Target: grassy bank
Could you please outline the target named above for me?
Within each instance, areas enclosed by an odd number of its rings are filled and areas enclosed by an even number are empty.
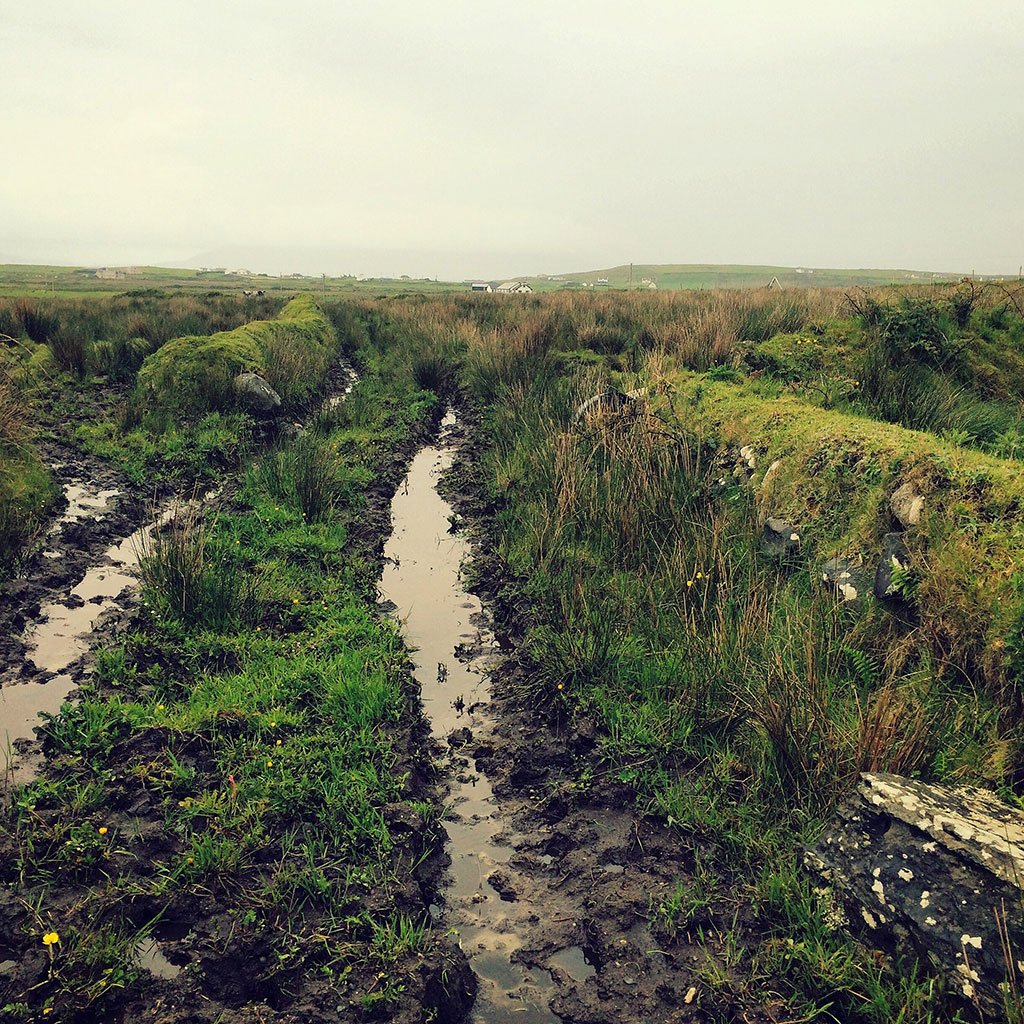
[[[173,527],[157,534],[143,562],[143,602],[125,639],[99,652],[95,674],[83,681],[81,698],[50,723],[45,734],[46,765],[39,779],[17,793],[3,819],[3,876],[12,895],[3,908],[20,967],[5,994],[4,1019],[95,1020],[120,1013],[134,1020],[156,1006],[167,1020],[197,1018],[168,1006],[207,1006],[209,1019],[247,1001],[312,1017],[329,1004],[341,1020],[365,1020],[414,1009],[424,1021],[461,997],[461,962],[443,938],[431,933],[418,873],[433,844],[438,815],[418,703],[397,628],[373,610],[382,512],[405,457],[436,413],[437,397],[415,384],[407,351],[378,343],[388,330],[335,309],[344,343],[360,360],[364,376],[345,404],[315,418],[310,431],[262,454],[247,468],[232,502],[201,515],[182,512]],[[172,955],[194,964],[172,980],[156,982],[139,961],[146,940],[186,932],[190,939]]]
[[[28,542],[42,529],[57,497],[57,491],[52,476],[34,449],[23,400],[8,383],[0,381],[0,581]]]
[[[409,303],[401,314],[438,345],[458,349],[463,385],[482,414],[478,471],[493,518],[489,542],[506,581],[499,596],[525,668],[514,677],[520,698],[571,730],[598,730],[597,758],[580,763],[578,787],[600,796],[611,782],[629,784],[641,806],[676,827],[698,870],[680,881],[678,898],[650,912],[690,942],[714,907],[705,982],[724,996],[798,1019],[933,1021],[956,1014],[940,982],[918,975],[913,961],[880,957],[835,927],[835,911],[800,870],[800,853],[863,770],[887,770],[937,782],[981,784],[1019,801],[1021,752],[1019,743],[1020,463],[979,453],[979,435],[913,431],[886,421],[870,403],[881,393],[859,385],[881,352],[903,383],[924,365],[962,401],[997,404],[1009,432],[1021,389],[1008,371],[1021,348],[1019,323],[1007,303],[964,309],[954,329],[957,292],[945,295],[872,296],[876,310],[858,314],[842,295],[635,297],[493,303]],[[924,497],[926,513],[903,537],[911,553],[893,600],[844,602],[821,579],[824,562],[838,555],[873,579],[884,535],[895,528],[889,498],[905,482]],[[760,542],[767,516],[791,519],[801,545],[782,556]],[[647,399],[577,412],[590,395],[648,385]],[[849,381],[839,396],[817,390],[822,378]],[[928,348],[941,335],[956,351]],[[911,396],[904,409],[923,408],[924,399]]]

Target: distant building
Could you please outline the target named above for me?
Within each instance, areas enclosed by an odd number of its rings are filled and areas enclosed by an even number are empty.
[[[484,292],[489,293],[493,291],[491,284],[486,282],[473,282],[470,287],[473,292]]]
[[[503,294],[530,294],[533,290],[528,284],[516,281],[510,281],[502,284],[497,287],[496,292]]]
[[[597,286],[610,286],[609,278],[598,278],[596,282]]]

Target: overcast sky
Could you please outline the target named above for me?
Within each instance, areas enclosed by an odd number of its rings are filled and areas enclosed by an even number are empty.
[[[594,0],[289,0],[90,0],[0,0],[0,262],[230,264],[258,270],[466,277],[580,270],[633,262],[702,262],[1014,272],[1024,260],[1024,2],[1020,0],[805,0],[649,0],[632,4]]]

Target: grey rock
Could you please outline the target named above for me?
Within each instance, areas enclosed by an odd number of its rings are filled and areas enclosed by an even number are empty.
[[[894,516],[904,529],[920,523],[925,503],[924,497],[918,494],[914,486],[908,482],[900,486],[893,494],[890,500],[890,507]]]
[[[883,540],[883,550],[876,570],[874,582],[874,594],[879,600],[898,601],[904,597],[894,588],[894,569],[907,569],[911,557],[900,533],[888,533]]]
[[[871,577],[858,565],[847,559],[837,556],[826,562],[822,568],[822,581],[834,590],[837,597],[844,603],[853,603],[861,600],[871,587]]]
[[[872,945],[890,952],[914,950],[929,969],[947,975],[953,991],[986,1014],[1001,1019],[1002,986],[1007,977],[1007,957],[1018,979],[1024,970],[1024,814],[1003,804],[993,794],[977,789],[958,789],[926,784],[890,774],[864,773],[856,792],[840,807],[819,843],[805,853],[805,865],[827,883],[829,898],[840,903],[853,929]]]
[[[797,554],[800,549],[801,537],[799,528],[795,526],[786,520],[772,517],[768,518],[764,526],[762,537],[762,544],[767,553],[783,556],[791,556]]]
[[[762,489],[766,489],[771,486],[778,474],[782,465],[781,460],[774,460],[770,465],[765,473],[760,485]]]
[[[235,377],[233,383],[233,389],[240,406],[248,411],[261,415],[268,415],[281,406],[281,399],[274,389],[259,374],[246,370]]]

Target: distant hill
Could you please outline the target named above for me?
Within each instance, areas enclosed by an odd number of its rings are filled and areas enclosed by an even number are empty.
[[[963,273],[938,273],[897,269],[830,269],[803,267],[799,268],[765,265],[635,264],[631,266],[627,264],[606,269],[524,278],[539,290],[585,286],[608,286],[614,288],[643,287],[645,281],[654,283],[658,289],[735,288],[766,287],[775,277],[783,287],[831,287],[870,286],[958,280]]]

